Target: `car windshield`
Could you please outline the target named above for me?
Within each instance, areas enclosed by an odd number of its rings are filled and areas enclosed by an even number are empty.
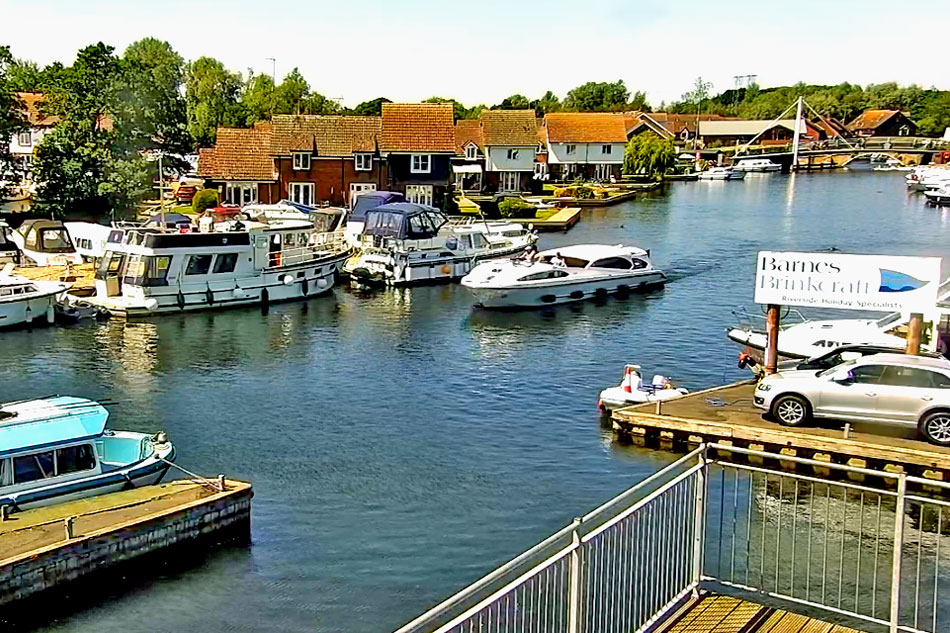
[[[849,367],[855,365],[858,359],[852,359],[824,370],[818,373],[817,376],[824,376],[829,374],[835,371],[845,367]]]

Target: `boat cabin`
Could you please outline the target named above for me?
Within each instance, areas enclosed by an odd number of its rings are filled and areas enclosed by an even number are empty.
[[[21,250],[39,265],[47,265],[60,258],[77,263],[81,263],[81,258],[75,251],[67,229],[63,223],[58,221],[38,219],[24,221],[17,230],[22,242]]]
[[[10,238],[10,229],[8,224],[4,221],[0,220],[0,266],[9,263],[19,263],[19,249],[16,244]]]
[[[638,270],[650,267],[648,251],[634,247],[594,245],[575,245],[544,251],[539,254],[537,260],[556,265],[562,265],[568,268],[593,268],[627,270]]]
[[[367,211],[365,223],[362,233],[364,237],[370,237],[375,242],[387,238],[402,240],[427,240],[436,237],[441,229],[448,221],[445,215],[433,207],[413,203],[400,202],[382,205]]]

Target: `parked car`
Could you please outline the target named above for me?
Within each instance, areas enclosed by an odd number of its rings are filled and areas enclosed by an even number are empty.
[[[850,360],[854,360],[868,355],[886,353],[903,354],[905,350],[900,348],[867,344],[857,344],[837,347],[822,354],[806,359],[792,359],[779,362],[777,366],[778,371],[801,370],[821,370],[828,369]],[[761,373],[761,364],[748,353],[744,352],[739,355],[739,369],[749,367],[757,375]],[[921,349],[918,355],[934,358],[945,358],[939,353]]]
[[[950,361],[945,359],[888,353],[864,356],[824,370],[797,370],[781,371],[763,378],[756,387],[753,399],[754,405],[765,410],[779,423],[786,426],[802,426],[814,418],[829,418],[852,422],[875,422],[917,427],[922,436],[930,442],[943,446],[950,446]]]

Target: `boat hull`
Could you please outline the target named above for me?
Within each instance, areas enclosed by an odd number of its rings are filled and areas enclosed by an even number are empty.
[[[55,321],[55,308],[57,297],[63,290],[53,292],[43,293],[25,300],[0,302],[0,329],[26,325],[51,324]]]
[[[581,280],[555,285],[493,288],[462,283],[474,294],[478,306],[489,309],[507,309],[536,308],[570,303],[620,294],[642,291],[663,286],[666,282],[666,275],[657,270],[651,270],[643,273],[588,280]]]
[[[529,246],[526,242],[507,249],[500,249],[472,256],[434,256],[399,262],[393,257],[389,257],[387,262],[384,258],[370,257],[358,254],[344,266],[343,270],[356,284],[370,287],[423,285],[454,282],[464,277],[476,266],[482,262],[509,257],[520,254]]]
[[[635,390],[625,391],[621,386],[606,388],[600,393],[599,400],[602,410],[613,411],[625,407],[652,402],[674,400],[688,395],[688,391],[682,388],[658,389],[654,391]]]

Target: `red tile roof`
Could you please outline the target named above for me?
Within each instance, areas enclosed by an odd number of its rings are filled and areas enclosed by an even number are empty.
[[[28,124],[32,127],[44,127],[51,126],[59,122],[59,117],[55,116],[50,116],[46,117],[40,112],[40,108],[45,96],[41,93],[17,92],[17,98],[25,105],[24,109]]]
[[[454,153],[456,149],[453,108],[452,103],[438,104],[406,104],[384,103],[382,107],[382,133],[380,141],[380,150],[386,152],[447,152]]]
[[[848,124],[847,127],[850,130],[875,129],[900,112],[896,110],[890,110],[870,109],[865,111]]]
[[[455,125],[456,152],[460,155],[465,155],[465,146],[469,143],[475,143],[480,149],[484,145],[481,128],[480,121],[476,119],[460,119]]]
[[[545,118],[545,124],[548,142],[557,143],[603,143],[626,142],[626,129],[624,121],[624,115],[620,113],[548,113]]]
[[[271,118],[274,128],[270,154],[285,156],[294,151],[315,151],[318,156],[352,156],[354,152],[375,152],[381,132],[381,117],[302,115],[275,115]]]
[[[270,153],[273,131],[273,125],[268,122],[258,122],[252,129],[218,128],[215,148],[204,148],[199,151],[198,175],[208,178],[223,180],[241,180],[259,182],[272,182],[277,180],[274,165],[274,160]]]
[[[485,146],[534,146],[537,142],[537,118],[534,110],[485,110],[480,113],[479,119],[482,129],[482,134]]]

